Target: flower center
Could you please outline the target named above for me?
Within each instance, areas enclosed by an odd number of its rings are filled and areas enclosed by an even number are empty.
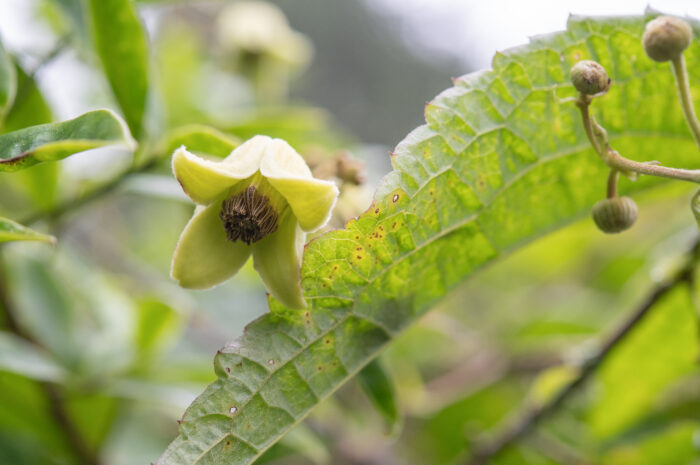
[[[223,202],[220,217],[224,225],[228,240],[235,242],[240,239],[248,245],[261,239],[276,230],[278,226],[278,213],[272,206],[268,197],[258,192],[255,186],[249,186],[242,191],[228,198]]]

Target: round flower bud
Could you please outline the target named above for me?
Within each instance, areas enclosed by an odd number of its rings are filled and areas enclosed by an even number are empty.
[[[689,45],[693,37],[693,33],[691,28],[687,22],[679,18],[667,16],[661,16],[647,23],[643,36],[642,42],[647,55],[652,59],[658,62],[664,62],[678,58]]]
[[[596,203],[593,208],[593,219],[599,229],[605,233],[618,233],[630,228],[635,223],[638,213],[638,209],[634,200],[628,197],[616,197],[602,200]]]
[[[588,95],[593,95],[605,92],[609,89],[611,81],[602,65],[594,61],[588,60],[577,62],[571,69],[570,76],[571,81],[577,90],[582,93]]]

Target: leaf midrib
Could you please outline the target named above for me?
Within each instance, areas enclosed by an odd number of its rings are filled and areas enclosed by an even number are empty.
[[[521,170],[494,192],[491,198],[475,212],[441,231],[384,267],[375,275],[351,298],[329,295],[317,295],[308,297],[307,300],[334,298],[354,302],[346,314],[319,335],[302,343],[293,338],[301,346],[291,357],[271,370],[257,388],[251,391],[250,397],[239,408],[239,414],[258,394],[266,405],[270,406],[261,394],[262,389],[277,372],[291,363],[314,343],[326,337],[351,317],[362,319],[382,330],[388,337],[387,343],[404,332],[410,324],[398,331],[389,331],[384,325],[354,311],[358,295],[362,295],[367,289],[394,267],[431,244],[456,231],[473,221],[496,199],[532,170],[552,161],[575,154],[587,149],[595,155],[589,143],[582,143],[539,158],[534,162]],[[660,132],[630,131],[611,136],[611,140],[627,137],[658,137],[688,140],[688,137]],[[311,390],[317,400],[317,405],[332,395],[349,379],[358,373],[365,364],[361,362],[356,369],[348,371],[344,366],[347,375],[325,394],[320,396]],[[229,435],[259,452],[248,462],[252,463],[277,442],[273,438],[263,448],[259,449],[230,430]],[[275,406],[284,410],[295,420],[277,437],[281,437],[300,423],[310,414],[313,408],[309,409],[297,418],[292,413],[281,407]],[[422,190],[433,179],[451,170],[460,175],[453,169],[454,161],[443,169],[434,173],[415,190],[414,194]],[[224,436],[202,452],[197,458],[196,462],[227,437]],[[494,246],[490,239],[484,234],[485,239],[489,241],[499,256],[513,247],[500,250]],[[493,128],[475,135],[474,139],[503,127]],[[405,213],[404,209],[384,217],[389,219]],[[251,362],[260,365],[255,361],[241,354],[236,354]],[[372,360],[376,355],[372,354],[362,361]],[[430,129],[444,140],[444,135]],[[308,383],[293,365],[302,380]],[[533,240],[535,236],[527,239],[527,242]],[[482,264],[493,261],[495,257]],[[231,375],[226,378],[236,378]],[[230,422],[236,421],[236,416]]]

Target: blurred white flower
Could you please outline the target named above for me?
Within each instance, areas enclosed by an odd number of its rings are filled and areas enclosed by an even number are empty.
[[[224,8],[218,19],[217,28],[217,36],[220,43],[227,51],[266,55],[273,57],[296,67],[302,67],[310,61],[313,53],[313,47],[310,41],[302,34],[291,29],[285,16],[281,9],[273,4],[261,1],[242,1],[230,5]]]

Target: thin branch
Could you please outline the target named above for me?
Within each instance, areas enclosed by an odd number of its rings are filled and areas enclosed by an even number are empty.
[[[60,386],[47,382],[37,382],[45,393],[49,410],[59,430],[64,436],[66,442],[82,465],[101,465],[97,454],[89,449],[85,441],[77,427],[73,422],[65,407],[62,390]],[[7,289],[3,264],[0,259],[0,310],[4,318],[6,328],[12,333],[31,343],[41,347],[40,343],[22,329],[14,316],[16,312],[14,308]]]
[[[626,337],[644,318],[655,304],[679,284],[687,282],[691,277],[695,261],[700,244],[700,240],[697,240],[688,254],[688,259],[685,266],[670,279],[656,286],[640,305],[604,343],[597,354],[586,360],[582,366],[577,377],[546,403],[524,412],[517,420],[494,439],[477,449],[468,463],[472,465],[484,465],[506,448],[519,440],[533,431],[541,421],[558,411],[567,399],[594,374],[597,369]]]

